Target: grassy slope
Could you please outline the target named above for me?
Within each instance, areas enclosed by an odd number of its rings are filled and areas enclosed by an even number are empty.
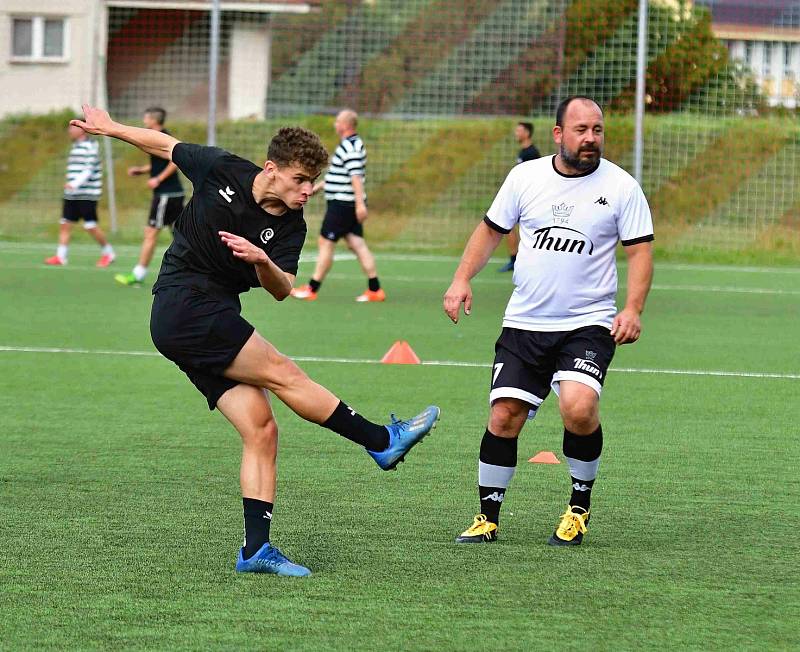
[[[370,150],[369,196],[374,218],[369,229],[377,245],[425,246],[431,217],[444,218],[449,226],[434,239],[439,250],[458,251],[476,216],[490,203],[513,158],[515,144],[507,137],[513,120],[492,119],[413,121],[369,119],[360,127]],[[647,123],[645,165],[649,197],[660,236],[659,244],[667,255],[690,254],[698,247],[686,245],[685,232],[714,213],[716,222],[724,223],[727,217],[718,211],[733,210],[741,203],[729,201],[751,180],[763,175],[772,156],[794,150],[795,127],[781,120],[738,119],[711,123],[695,116],[649,116]],[[0,179],[2,190],[0,237],[23,239],[33,237],[54,238],[60,201],[61,162],[66,146],[62,125],[66,116],[26,120],[4,125],[0,146],[11,153],[6,173]],[[759,186],[782,195],[773,199],[765,194],[760,210],[766,209],[762,225],[770,228],[758,237],[734,243],[733,253],[768,260],[773,252],[790,261],[800,255],[800,242],[783,215],[791,205],[791,185],[759,182]],[[258,162],[264,158],[266,141],[281,123],[298,123],[320,132],[329,149],[336,144],[328,116],[305,116],[292,119],[222,124],[219,130],[219,143]],[[117,203],[121,233],[117,240],[137,240],[150,197],[141,179],[128,178],[124,172],[129,165],[142,163],[147,159],[125,144],[114,144]],[[608,120],[608,158],[629,167],[633,128],[630,118],[611,115]],[[202,142],[205,130],[200,124],[178,123],[170,126],[177,137]],[[548,120],[537,121],[537,142],[544,153],[550,150]],[[308,212],[313,231],[323,208],[313,201]],[[727,255],[724,251],[709,241],[703,255]],[[105,198],[100,213],[106,214]]]
[[[489,548],[455,548],[450,538],[466,526],[474,509],[475,454],[486,413],[487,369],[305,363],[304,368],[373,418],[395,409],[404,415],[433,399],[444,407],[442,425],[396,474],[379,474],[367,457],[334,435],[301,422],[278,404],[283,431],[274,538],[292,555],[315,570],[309,582],[235,576],[231,568],[241,529],[237,479],[239,449],[235,436],[221,416],[207,413],[198,394],[171,364],[157,358],[0,353],[4,422],[0,446],[0,572],[3,645],[12,649],[79,648],[458,649],[468,648],[487,622],[495,649],[539,649],[574,639],[578,611],[581,644],[591,649],[789,648],[800,645],[793,617],[798,608],[791,564],[799,552],[795,537],[771,538],[775,522],[799,517],[793,465],[774,463],[800,454],[792,436],[797,381],[611,373],[604,396],[606,444],[590,534],[580,550],[553,550],[543,544],[561,508],[567,485],[564,466],[532,466],[523,460],[541,449],[559,451],[560,431],[552,399],[522,437],[519,469],[506,503],[501,542]],[[380,262],[391,302],[364,307],[351,302],[363,283],[355,262],[339,262],[317,303],[273,303],[258,295],[244,297],[245,314],[282,349],[292,354],[378,358],[394,339],[408,338],[422,358],[488,362],[510,281],[488,270],[477,280],[474,315],[455,328],[440,313],[440,296],[455,263]],[[655,290],[649,304],[642,343],[620,350],[614,366],[797,372],[784,352],[791,346],[798,296]],[[119,288],[78,248],[68,270],[37,269],[30,250],[2,249],[0,305],[14,305],[0,325],[0,344],[150,350],[146,330],[149,293]],[[662,268],[656,285],[796,290],[796,274],[760,274]],[[752,332],[774,333],[751,347]]]

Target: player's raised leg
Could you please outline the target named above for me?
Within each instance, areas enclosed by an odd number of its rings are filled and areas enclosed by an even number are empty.
[[[586,384],[579,382],[561,380],[559,391],[559,407],[564,425],[563,451],[570,470],[572,491],[567,509],[561,518],[556,530],[547,542],[551,545],[560,546],[580,545],[586,532],[590,516],[591,493],[598,470],[603,441],[603,435],[599,417],[599,396],[596,390]]]
[[[217,407],[241,435],[243,447],[240,476],[243,505],[245,540],[239,552],[236,567],[237,572],[269,573],[286,576],[308,576],[311,570],[291,562],[279,549],[270,543],[270,529],[276,492],[276,467],[278,428],[265,390],[245,384],[239,384],[225,392],[217,402]]]
[[[518,437],[526,421],[531,405],[521,400],[513,398],[499,398],[493,402],[488,426],[481,441],[478,466],[478,487],[480,506],[480,513],[476,516],[472,525],[456,539],[456,543],[482,543],[496,540],[501,506],[516,469],[517,457]]]
[[[306,420],[323,426],[364,447],[382,469],[390,470],[403,460],[408,451],[434,428],[439,417],[439,407],[431,406],[415,417],[406,421],[393,420],[390,424],[384,426],[369,421],[340,400],[331,392],[311,379],[290,359],[282,353],[255,331],[224,373],[225,377],[244,383],[268,389],[297,414]]]
[[[386,300],[385,292],[381,287],[377,274],[377,270],[374,257],[367,245],[363,237],[353,233],[348,233],[345,238],[348,247],[356,256],[362,269],[368,280],[368,287],[366,291],[355,298],[357,302],[381,302]]]

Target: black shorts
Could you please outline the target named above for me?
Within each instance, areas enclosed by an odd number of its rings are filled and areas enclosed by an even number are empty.
[[[320,233],[323,238],[335,242],[344,236],[351,233],[358,236],[363,237],[363,225],[357,220],[355,212],[355,204],[353,203],[334,200],[329,200],[321,228]]]
[[[592,388],[600,395],[605,377],[615,352],[616,345],[608,327],[593,325],[570,331],[554,332],[528,331],[505,327],[496,343],[490,394],[490,404],[500,398],[517,398],[531,405],[529,418],[533,418],[537,410],[552,389],[558,393],[559,381],[567,380],[580,382]]]
[[[223,377],[223,372],[231,363],[255,330],[240,314],[241,307],[237,295],[217,294],[192,286],[158,288],[154,295],[150,326],[152,340],[159,352],[178,366],[206,398],[210,409],[214,409],[220,396],[240,382]]]
[[[93,200],[77,200],[63,199],[62,222],[68,222],[75,223],[83,219],[88,227],[96,224],[98,220],[97,213],[97,206],[98,202]]]
[[[148,226],[159,229],[173,224],[181,213],[184,205],[184,196],[175,196],[159,195],[155,194],[152,199],[150,211],[148,219]]]

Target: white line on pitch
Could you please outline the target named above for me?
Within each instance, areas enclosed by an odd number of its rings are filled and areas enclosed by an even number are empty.
[[[733,377],[800,380],[800,374],[712,370],[692,370],[670,369],[640,368],[611,368],[610,372],[629,373],[675,375],[704,376]],[[97,349],[50,347],[16,346],[0,345],[0,352],[47,353],[76,354],[109,355],[147,357],[161,357],[156,351],[132,351]],[[301,362],[356,364],[381,364],[379,360],[372,359],[307,356],[290,356],[293,360]],[[422,362],[422,366],[489,368],[492,364],[463,361],[427,360]]]
[[[800,290],[769,288],[753,288],[729,286],[702,286],[654,284],[651,289],[657,291],[700,292],[716,292],[746,294],[794,296],[800,296]],[[0,264],[0,269],[30,269],[56,271],[87,272],[95,273],[99,271],[94,265],[68,265],[63,267],[40,264]],[[381,275],[381,279],[400,283],[417,283],[438,284],[445,288],[449,281],[444,277],[393,275]],[[506,286],[511,289],[512,285],[509,277],[499,278],[493,278],[485,276],[479,276],[471,282],[480,285],[497,285]],[[333,272],[327,275],[327,279],[340,280],[363,280],[363,275]]]
[[[682,263],[657,263],[656,268],[662,270],[755,273],[784,274],[800,274],[800,267],[768,267],[704,264]],[[422,262],[456,262],[460,261],[460,256],[427,254],[408,254],[392,253],[377,251],[375,256],[380,260],[417,263]],[[15,242],[0,242],[0,252],[9,253],[15,253],[27,251],[49,251],[55,247],[49,243]],[[97,251],[96,245],[79,243],[71,246],[71,250],[75,251],[83,255],[94,255]],[[134,255],[139,252],[139,245],[121,245],[115,248],[121,253]],[[301,262],[314,262],[317,256],[316,252],[309,253],[301,257]],[[353,260],[356,258],[351,254],[343,252],[337,255],[337,260]],[[498,263],[507,260],[502,257],[496,257],[491,260]],[[620,260],[620,266],[625,267],[625,262]]]

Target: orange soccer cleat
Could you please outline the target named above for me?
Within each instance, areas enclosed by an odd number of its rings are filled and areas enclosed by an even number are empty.
[[[102,268],[106,268],[115,260],[115,256],[112,254],[104,254],[97,260],[96,267]]]
[[[355,300],[357,302],[383,302],[387,299],[384,291],[382,288],[375,291],[367,290],[362,294],[356,297]]]
[[[317,293],[312,290],[308,284],[292,289],[290,293],[292,297],[303,300],[309,301],[313,301],[317,299]]]

